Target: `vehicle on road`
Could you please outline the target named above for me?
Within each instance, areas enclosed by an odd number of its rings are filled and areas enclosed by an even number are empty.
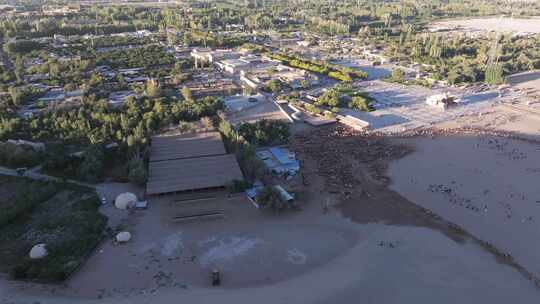
[[[22,167],[20,168],[16,168],[15,170],[19,176],[24,176],[25,172],[26,174],[27,169],[26,167]]]

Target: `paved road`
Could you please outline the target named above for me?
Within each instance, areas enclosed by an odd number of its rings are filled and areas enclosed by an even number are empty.
[[[19,175],[15,169],[8,168],[6,167],[0,166],[0,175],[4,175],[20,177],[21,176],[29,178],[35,180],[46,181],[59,182],[63,182],[65,181],[71,183],[93,188],[96,188],[96,185],[80,182],[75,180],[67,179],[66,180],[56,177],[39,173],[37,172],[41,170],[41,166],[37,166],[29,169],[22,175]]]

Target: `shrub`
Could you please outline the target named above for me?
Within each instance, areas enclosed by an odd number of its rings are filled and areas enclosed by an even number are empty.
[[[391,79],[396,82],[401,82],[405,80],[405,74],[403,70],[399,68],[396,68],[392,70]]]
[[[10,274],[11,277],[16,280],[22,280],[27,279],[29,270],[31,266],[29,260],[26,259],[16,265],[11,269]]]
[[[249,181],[254,181],[263,177],[266,172],[266,168],[263,163],[255,154],[255,150],[249,146],[244,146],[236,152],[236,157],[244,175]]]
[[[314,105],[305,103],[307,104],[305,104],[303,105],[304,109],[313,114],[319,115],[322,114],[323,110],[318,107]]]
[[[40,161],[42,156],[41,153],[35,151],[29,148],[28,148],[5,142],[7,143],[0,143],[0,165],[3,165],[14,168],[19,167],[31,167],[37,165]]]
[[[280,192],[271,186],[265,186],[257,192],[256,201],[260,206],[264,208],[280,211],[285,209],[290,205],[282,199]]]
[[[143,160],[137,155],[131,159],[128,164],[128,180],[132,183],[138,185],[143,185],[146,183],[147,179],[147,173],[145,164]]]
[[[229,193],[239,193],[245,191],[249,186],[249,184],[244,180],[236,180],[236,179],[226,184],[226,188]]]
[[[28,182],[22,184],[17,188],[12,206],[3,210],[0,214],[0,229],[20,217],[29,214],[36,205],[52,197],[57,191],[57,189],[55,185],[51,183]]]
[[[349,104],[349,107],[363,111],[367,111],[367,112],[375,110],[373,108],[370,104],[371,102],[371,98],[364,96],[354,96]]]

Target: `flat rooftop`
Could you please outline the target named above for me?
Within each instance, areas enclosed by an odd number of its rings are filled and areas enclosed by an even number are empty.
[[[277,105],[270,101],[259,101],[250,106],[246,107],[237,111],[232,111],[227,114],[227,117],[231,123],[231,124],[236,125],[247,122],[252,123],[259,121],[263,119],[276,120],[281,120],[286,122],[290,122],[287,116],[281,111]]]
[[[146,187],[146,194],[151,195],[222,187],[233,180],[243,180],[243,175],[234,154],[227,154],[221,136],[219,132],[211,131],[168,136],[156,136],[152,138],[148,181]]]
[[[149,177],[146,190],[148,195],[170,193],[191,190],[214,188],[221,187],[233,180],[242,180],[243,176],[236,159],[235,155],[231,154],[222,155],[162,161],[149,163]]]
[[[203,132],[169,136],[156,136],[152,137],[151,153],[150,158],[150,162],[198,157],[226,154],[226,151],[219,132]]]

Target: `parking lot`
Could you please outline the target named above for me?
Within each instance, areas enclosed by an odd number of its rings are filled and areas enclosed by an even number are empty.
[[[362,112],[350,109],[344,109],[343,113],[362,119],[370,123],[371,129],[382,132],[389,133],[399,132],[405,130],[426,126],[483,111],[489,108],[499,100],[497,91],[471,92],[473,91],[447,87],[440,87],[431,89],[418,86],[406,86],[398,84],[389,83],[378,80],[373,81],[361,82],[355,84],[356,87],[370,94],[370,96],[376,99],[374,106],[376,110],[372,112]],[[455,97],[460,104],[456,107],[445,110],[433,107],[425,103],[427,97],[433,95],[447,93]]]

